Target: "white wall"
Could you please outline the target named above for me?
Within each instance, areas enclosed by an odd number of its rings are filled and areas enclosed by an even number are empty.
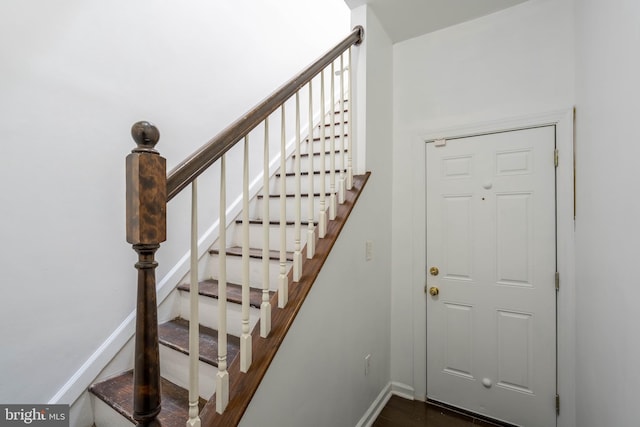
[[[354,427],[377,395],[389,381],[389,285],[390,268],[385,259],[389,254],[377,230],[382,227],[388,229],[388,215],[383,220],[370,214],[376,210],[379,199],[373,188],[374,184],[370,180],[293,324],[242,419],[240,426],[317,427],[333,426]],[[367,240],[374,240],[374,260],[365,261],[365,244]],[[365,357],[371,353],[371,373],[365,377]]]
[[[637,303],[640,299],[637,268],[640,251],[638,246],[640,207],[637,189],[639,180],[637,159],[640,155],[638,140],[638,118],[640,114],[640,58],[637,54],[640,43],[640,3],[634,0],[617,0],[608,2],[576,1],[576,86],[577,128],[576,132],[577,196],[576,238],[577,308],[577,424],[581,427],[637,425],[638,387],[640,380],[640,342],[637,331],[640,319]]]
[[[133,310],[135,298],[135,256],[124,237],[124,158],[134,145],[128,133],[132,123],[145,118],[158,124],[162,136],[158,148],[167,159],[170,168],[348,33],[349,29],[347,8],[341,0],[210,2],[201,0],[178,4],[150,1],[77,1],[13,0],[0,3],[0,173],[4,183],[0,195],[0,225],[2,290],[0,317],[2,344],[0,355],[0,401],[6,403],[47,402]],[[158,274],[159,281],[186,250],[186,235],[162,246]],[[176,223],[186,215],[172,205],[170,222]],[[203,231],[213,220],[200,219]]]
[[[365,29],[365,42],[354,50],[354,60],[359,65],[355,109],[359,118],[357,139],[366,141],[365,166],[372,174],[363,193],[276,357],[242,419],[241,426],[313,427],[336,426],[350,427],[356,425],[390,380],[390,346],[391,222],[391,169],[392,141],[391,42],[370,8],[363,6],[352,11],[352,25],[363,25]],[[373,242],[374,260],[365,261],[365,243],[368,239]],[[368,377],[364,375],[364,357],[371,353],[371,371]]]
[[[482,18],[419,37],[394,45],[393,72],[394,104],[393,181],[393,265],[392,274],[391,375],[393,380],[404,385],[404,390],[424,399],[426,392],[426,326],[424,286],[426,267],[424,212],[424,137],[433,133],[517,117],[570,109],[574,101],[573,19],[571,0],[532,0],[525,3]]]

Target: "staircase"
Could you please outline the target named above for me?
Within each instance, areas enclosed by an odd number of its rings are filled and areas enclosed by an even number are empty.
[[[230,224],[225,234],[231,238],[223,243],[216,241],[207,252],[204,269],[193,263],[201,273],[198,279],[197,304],[200,315],[197,320],[199,349],[198,411],[203,425],[214,426],[237,425],[318,274],[365,184],[369,174],[353,176],[350,189],[344,189],[344,200],[335,205],[335,218],[326,224],[326,231],[320,232],[318,226],[322,216],[318,208],[322,199],[325,211],[329,211],[329,200],[337,197],[339,177],[344,177],[348,166],[346,162],[349,116],[348,104],[344,90],[342,97],[321,120],[275,173],[266,182],[268,193],[261,191],[245,204],[243,210]],[[190,377],[190,324],[192,320],[192,283],[179,283],[175,290],[178,316],[158,326],[161,402],[162,408],[157,417],[163,426],[183,426],[190,418],[189,405],[195,406],[193,398],[189,399]],[[133,369],[92,385],[89,390],[92,395],[96,427],[134,425],[134,400],[136,395]],[[227,408],[216,408],[215,392],[219,361],[218,330],[221,326],[217,311],[220,304],[220,279],[226,283],[226,358],[229,376],[229,402]],[[243,283],[248,280],[250,288],[248,294],[248,323],[252,338],[252,363],[247,372],[241,372],[240,360],[242,325],[247,319],[243,312]],[[266,300],[270,301],[271,327],[267,337],[260,336],[261,308]],[[288,303],[279,305],[278,286],[282,272],[282,260],[285,264],[288,287]],[[302,255],[299,278],[295,278],[292,269],[297,250]],[[311,225],[305,213],[309,198],[313,198],[315,209]],[[312,257],[307,257],[306,246],[310,242],[315,251]],[[317,168],[321,158],[325,165],[324,172]],[[248,257],[248,267],[243,262],[243,251]],[[264,204],[268,204],[268,217],[264,216]],[[301,190],[298,198],[294,190],[298,185]],[[285,188],[285,199],[281,199],[281,188]],[[302,231],[295,231],[297,222]],[[226,262],[220,262],[221,252]],[[156,425],[151,422],[137,425]],[[263,286],[266,277],[269,286]],[[283,204],[286,214],[281,215]]]

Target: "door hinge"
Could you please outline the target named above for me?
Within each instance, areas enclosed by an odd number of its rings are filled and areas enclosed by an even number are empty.
[[[554,164],[557,169],[559,162],[559,151],[558,149],[554,149]]]
[[[555,274],[555,286],[557,291],[559,291],[560,283],[560,277],[559,272],[556,271]]]
[[[556,409],[556,414],[559,415],[560,411],[560,397],[557,393],[555,397]]]

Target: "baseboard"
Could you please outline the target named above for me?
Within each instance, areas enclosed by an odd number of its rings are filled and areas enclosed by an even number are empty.
[[[393,394],[394,395],[410,400],[414,400],[414,388],[405,384],[397,382],[389,382],[375,399],[355,427],[371,427]]]
[[[128,341],[133,335],[135,328],[135,312],[130,314],[76,372],[60,389],[49,401],[48,404],[73,404],[77,400],[104,368]]]
[[[355,427],[371,427],[389,400],[392,394],[392,384],[390,381],[383,389],[376,398],[360,420]]]
[[[402,383],[396,382],[391,382],[391,394],[410,400],[415,400],[415,392],[414,388],[408,385]]]

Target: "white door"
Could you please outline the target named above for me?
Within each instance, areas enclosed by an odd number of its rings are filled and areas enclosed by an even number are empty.
[[[555,126],[543,127],[449,140],[444,146],[428,142],[426,151],[427,287],[427,301],[427,398],[514,424],[529,427],[550,427],[556,425],[556,307],[555,168],[554,164]]]

